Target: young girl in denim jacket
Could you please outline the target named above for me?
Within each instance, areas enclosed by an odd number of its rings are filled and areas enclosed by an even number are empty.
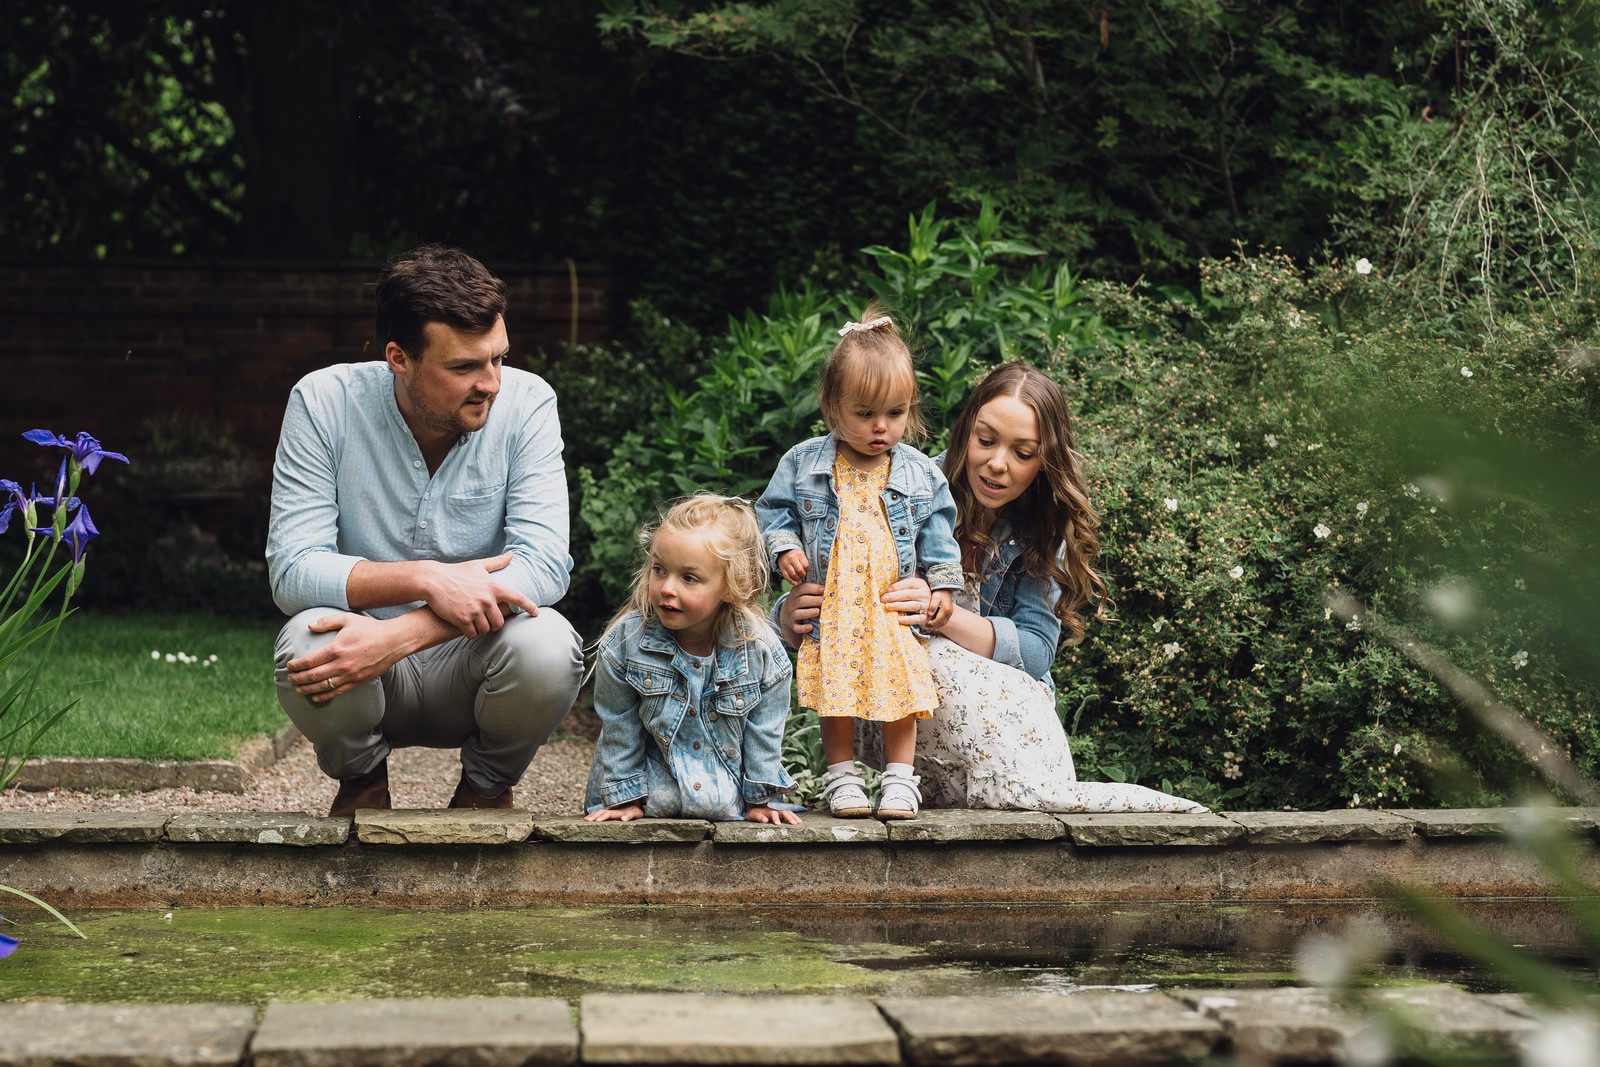
[[[592,701],[602,725],[585,792],[586,821],[630,820],[646,816],[798,824],[799,816],[774,804],[793,783],[781,764],[782,734],[789,707],[791,670],[786,652],[757,605],[768,584],[758,527],[750,504],[737,498],[703,494],[676,503],[643,539],[648,553],[629,601],[608,624],[597,645]]]
[[[798,701],[818,712],[828,771],[820,797],[834,816],[861,817],[873,812],[854,753],[856,719],[882,723],[885,760],[876,812],[880,819],[915,819],[922,801],[913,770],[918,718],[927,718],[938,704],[927,652],[908,624],[947,617],[962,580],[960,551],[952,535],[956,511],[945,477],[925,455],[902,441],[923,434],[913,358],[891,319],[870,307],[860,321],[846,323],[821,379],[820,407],[830,433],[795,446],[786,454],[756,506],[766,547],[775,568],[791,583],[823,582],[821,616],[798,651]],[[878,598],[892,583],[919,572],[926,577],[929,596],[898,615],[885,609]]]

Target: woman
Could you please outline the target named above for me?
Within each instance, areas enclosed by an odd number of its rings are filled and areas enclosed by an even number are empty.
[[[918,733],[917,758],[924,797],[929,806],[1106,812],[1205,812],[1203,805],[1137,785],[1077,782],[1067,740],[1055,710],[1055,694],[1049,672],[1065,625],[1073,643],[1084,637],[1082,610],[1104,599],[1105,586],[1095,570],[1098,518],[1089,502],[1064,398],[1056,382],[1028,364],[1014,361],[995,368],[974,390],[953,431],[951,448],[940,460],[958,508],[957,535],[968,585],[954,612],[932,624],[923,613],[929,586],[918,577],[899,581],[880,598],[886,609],[900,613],[902,623],[937,631],[929,649],[942,704]],[[822,588],[808,582],[795,587],[777,609],[781,634],[794,645],[818,615]]]

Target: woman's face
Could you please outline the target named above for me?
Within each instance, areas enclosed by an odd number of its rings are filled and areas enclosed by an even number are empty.
[[[1031,484],[1043,466],[1037,416],[1033,409],[1017,396],[995,397],[978,410],[966,448],[965,474],[976,503],[989,510],[998,510],[1019,497]]]

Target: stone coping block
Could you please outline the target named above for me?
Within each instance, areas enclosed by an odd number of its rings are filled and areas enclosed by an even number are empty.
[[[1226,818],[1244,828],[1247,841],[1251,844],[1299,844],[1321,842],[1403,840],[1413,837],[1413,822],[1389,812],[1360,809],[1346,809],[1320,812],[1283,811],[1229,813]]]
[[[1435,838],[1504,836],[1521,818],[1534,818],[1532,808],[1462,808],[1458,809],[1415,809],[1393,810],[1391,813],[1414,823],[1416,832],[1422,836]]]
[[[353,820],[347,817],[316,817],[298,813],[207,813],[178,813],[167,823],[166,836],[172,842],[217,843],[242,843],[291,846],[344,845],[348,840]]]
[[[1154,846],[1215,846],[1227,844],[1244,836],[1245,830],[1238,823],[1213,813],[1061,813],[1054,816],[1064,825],[1074,844],[1086,847]]]
[[[646,1064],[895,1065],[901,1061],[896,1033],[867,999],[839,996],[718,996],[694,994],[591,994],[581,997],[579,1013],[584,1064]]]
[[[85,812],[81,813],[18,812],[0,814],[0,845],[25,845],[51,843],[148,843],[160,841],[170,816],[164,813]]]
[[[752,823],[747,821],[712,824],[712,838],[719,843],[758,844],[843,844],[884,843],[890,838],[885,824],[870,818],[842,819],[818,812],[800,812],[802,823],[798,825]]]
[[[1025,811],[952,809],[924,809],[916,820],[888,821],[884,823],[890,840],[897,842],[991,842],[1064,839],[1067,830],[1059,820],[1045,813]]]
[[[1564,822],[1574,830],[1587,831],[1594,831],[1600,828],[1600,808],[1590,807],[1565,807],[1550,809],[1552,814]]]
[[[354,819],[357,839],[366,844],[399,845],[503,845],[520,843],[528,839],[532,831],[532,819],[527,811],[520,809],[358,809]]]
[[[578,1039],[569,1004],[557,998],[487,997],[443,1000],[414,999],[338,1002],[275,1002],[268,1004],[251,1048],[253,1067],[520,1067],[524,1065],[570,1065],[577,1061]]]
[[[1224,1026],[1239,1060],[1248,1063],[1310,1062],[1344,1062],[1382,1044],[1386,1039],[1373,1030],[1373,1025],[1341,1007],[1327,989],[1284,987],[1265,989],[1225,989],[1180,991],[1173,995]]]
[[[1106,992],[1010,997],[964,996],[880,999],[879,1008],[901,1034],[907,1063],[920,1065],[1039,1064],[1108,1065],[1181,1062],[1197,1059],[1210,1052],[1222,1035],[1223,1026],[1164,993]]]
[[[1541,1029],[1539,1023],[1453,986],[1430,984],[1408,987],[1395,987],[1363,991],[1362,1002],[1369,1010],[1389,1015],[1404,1026],[1415,1028],[1422,1035],[1424,1044],[1429,1050],[1486,1049],[1509,1050]]]
[[[14,787],[35,791],[53,789],[140,791],[173,788],[239,793],[246,792],[253,773],[276,763],[301,737],[299,730],[287,723],[275,733],[250,739],[242,746],[233,760],[159,761],[119,758],[35,757],[24,763],[13,782]]]
[[[0,1003],[0,1061],[11,1067],[168,1067],[232,1067],[243,1062],[255,1023],[256,1009],[247,1005],[190,1004],[96,1004]]]
[[[705,841],[712,833],[712,824],[704,820],[644,818],[628,821],[585,822],[581,815],[533,815],[532,832],[535,837],[563,843],[595,843],[650,844]]]

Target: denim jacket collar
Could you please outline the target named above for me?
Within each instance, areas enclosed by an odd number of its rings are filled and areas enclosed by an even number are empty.
[[[831,482],[833,469],[837,456],[838,438],[830,432],[826,435],[808,473],[813,477],[827,477]],[[903,445],[897,442],[888,453],[890,465],[887,484],[887,488],[903,494],[909,494],[914,488],[906,479],[906,465],[901,458],[903,454]]]
[[[729,648],[719,642],[715,645],[714,654],[713,682],[719,684],[750,673],[748,645],[742,641]],[[677,641],[658,619],[653,617],[641,631],[638,640],[640,651],[660,654],[670,664],[682,650]]]

